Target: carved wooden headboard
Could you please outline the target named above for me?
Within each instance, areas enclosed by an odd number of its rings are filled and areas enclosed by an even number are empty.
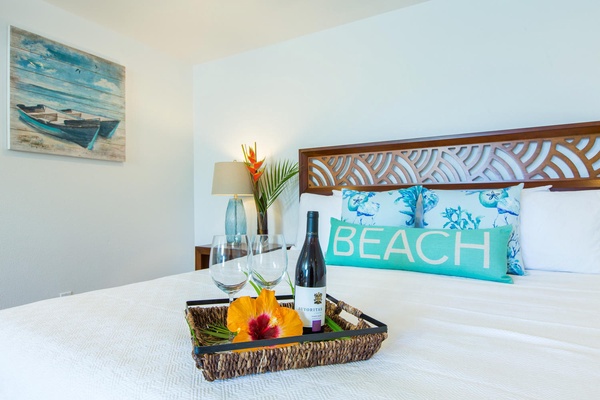
[[[300,177],[300,194],[305,192],[330,194],[332,189],[359,187],[363,190],[373,190],[392,189],[419,184],[434,188],[483,188],[497,186],[499,182],[506,184],[524,182],[526,187],[553,184],[553,190],[570,190],[600,188],[600,122],[581,123],[427,138],[303,149],[299,150]]]

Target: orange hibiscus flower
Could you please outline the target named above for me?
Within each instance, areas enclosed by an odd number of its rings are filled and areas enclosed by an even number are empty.
[[[281,307],[276,300],[274,291],[263,289],[258,297],[254,299],[248,296],[243,296],[232,302],[228,309],[227,322],[227,328],[232,332],[237,333],[233,341],[233,343],[302,335],[302,322],[297,312],[291,308],[285,307]]]

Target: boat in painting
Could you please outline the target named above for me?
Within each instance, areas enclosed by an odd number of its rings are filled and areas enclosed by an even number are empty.
[[[112,119],[75,110],[71,109],[64,109],[60,111],[68,114],[79,120],[96,120],[100,122],[100,129],[98,133],[101,136],[110,139],[115,132],[121,120]]]
[[[40,132],[73,142],[89,150],[92,150],[100,129],[100,121],[96,120],[78,119],[66,113],[50,108],[42,104],[31,106],[26,106],[18,103],[17,108],[21,118],[24,122],[33,127]]]

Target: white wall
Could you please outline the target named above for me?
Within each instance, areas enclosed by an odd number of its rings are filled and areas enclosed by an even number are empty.
[[[0,66],[0,184],[0,309],[55,296],[71,290],[76,293],[193,270],[193,157],[191,65],[185,65],[134,41],[74,16],[39,0],[0,0],[0,51],[3,61]],[[7,150],[7,67],[8,25],[13,25],[116,62],[126,67],[127,162],[119,163],[19,152]]]
[[[257,141],[267,155],[296,158],[299,148],[460,133],[587,121],[600,120],[600,26],[597,22],[600,11],[600,2],[593,0],[432,0],[414,6],[247,53],[194,67],[195,203],[196,244],[205,243],[221,228],[227,200],[210,196],[213,162],[240,158],[240,144]],[[288,241],[295,240],[297,209],[291,206],[280,218]],[[252,202],[246,202],[247,209],[252,210]]]

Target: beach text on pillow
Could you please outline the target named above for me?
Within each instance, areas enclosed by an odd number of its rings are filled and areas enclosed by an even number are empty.
[[[347,223],[332,218],[328,249],[326,255],[327,264],[372,268],[395,269],[458,276],[502,282],[512,283],[512,279],[506,274],[507,246],[512,230],[510,225],[490,229],[464,230],[408,228],[384,226],[367,226]]]

